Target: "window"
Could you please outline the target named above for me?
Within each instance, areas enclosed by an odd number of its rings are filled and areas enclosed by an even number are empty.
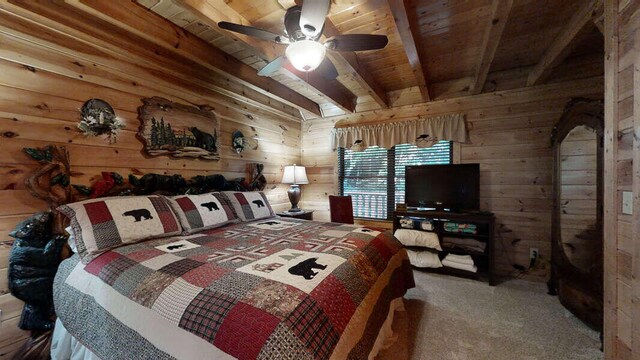
[[[396,146],[389,150],[377,147],[371,147],[361,152],[355,152],[340,148],[338,152],[338,158],[340,189],[341,195],[351,195],[353,199],[354,216],[362,218],[383,219],[388,219],[396,204],[404,202],[405,188],[404,167],[410,165],[447,164],[452,162],[451,141],[441,141],[429,148],[419,148],[414,145],[405,144]]]

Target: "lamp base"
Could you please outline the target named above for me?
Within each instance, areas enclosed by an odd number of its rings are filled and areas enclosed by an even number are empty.
[[[288,196],[290,201],[292,205],[291,209],[288,210],[288,212],[299,212],[303,211],[296,205],[299,203],[301,196],[301,190],[299,186],[300,185],[293,184],[288,191]]]

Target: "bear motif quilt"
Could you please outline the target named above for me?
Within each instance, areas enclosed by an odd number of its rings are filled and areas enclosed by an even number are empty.
[[[392,303],[415,284],[406,252],[390,232],[344,224],[312,222],[287,218],[272,218],[227,226],[192,235],[157,239],[112,249],[85,265],[75,256],[62,262],[54,286],[55,311],[69,333],[99,357],[105,359],[142,358],[167,359],[215,358],[220,359],[367,359]]]

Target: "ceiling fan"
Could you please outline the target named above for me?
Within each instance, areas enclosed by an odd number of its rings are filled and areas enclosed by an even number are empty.
[[[338,72],[329,59],[325,57],[327,49],[334,51],[358,51],[382,49],[388,44],[388,38],[384,35],[360,34],[349,34],[332,36],[323,43],[319,41],[324,29],[324,25],[330,6],[330,0],[305,0],[302,5],[289,8],[285,14],[284,21],[286,35],[281,35],[255,27],[226,22],[218,22],[220,28],[280,44],[287,45],[284,56],[280,56],[269,63],[257,73],[261,76],[270,76],[283,66],[284,62],[288,61],[297,69],[304,72],[308,72],[317,69],[325,79],[332,80],[338,76]]]

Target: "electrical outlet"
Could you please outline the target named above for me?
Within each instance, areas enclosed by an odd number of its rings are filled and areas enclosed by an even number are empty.
[[[622,213],[625,214],[632,215],[633,213],[633,193],[630,191],[623,191],[622,194]]]

